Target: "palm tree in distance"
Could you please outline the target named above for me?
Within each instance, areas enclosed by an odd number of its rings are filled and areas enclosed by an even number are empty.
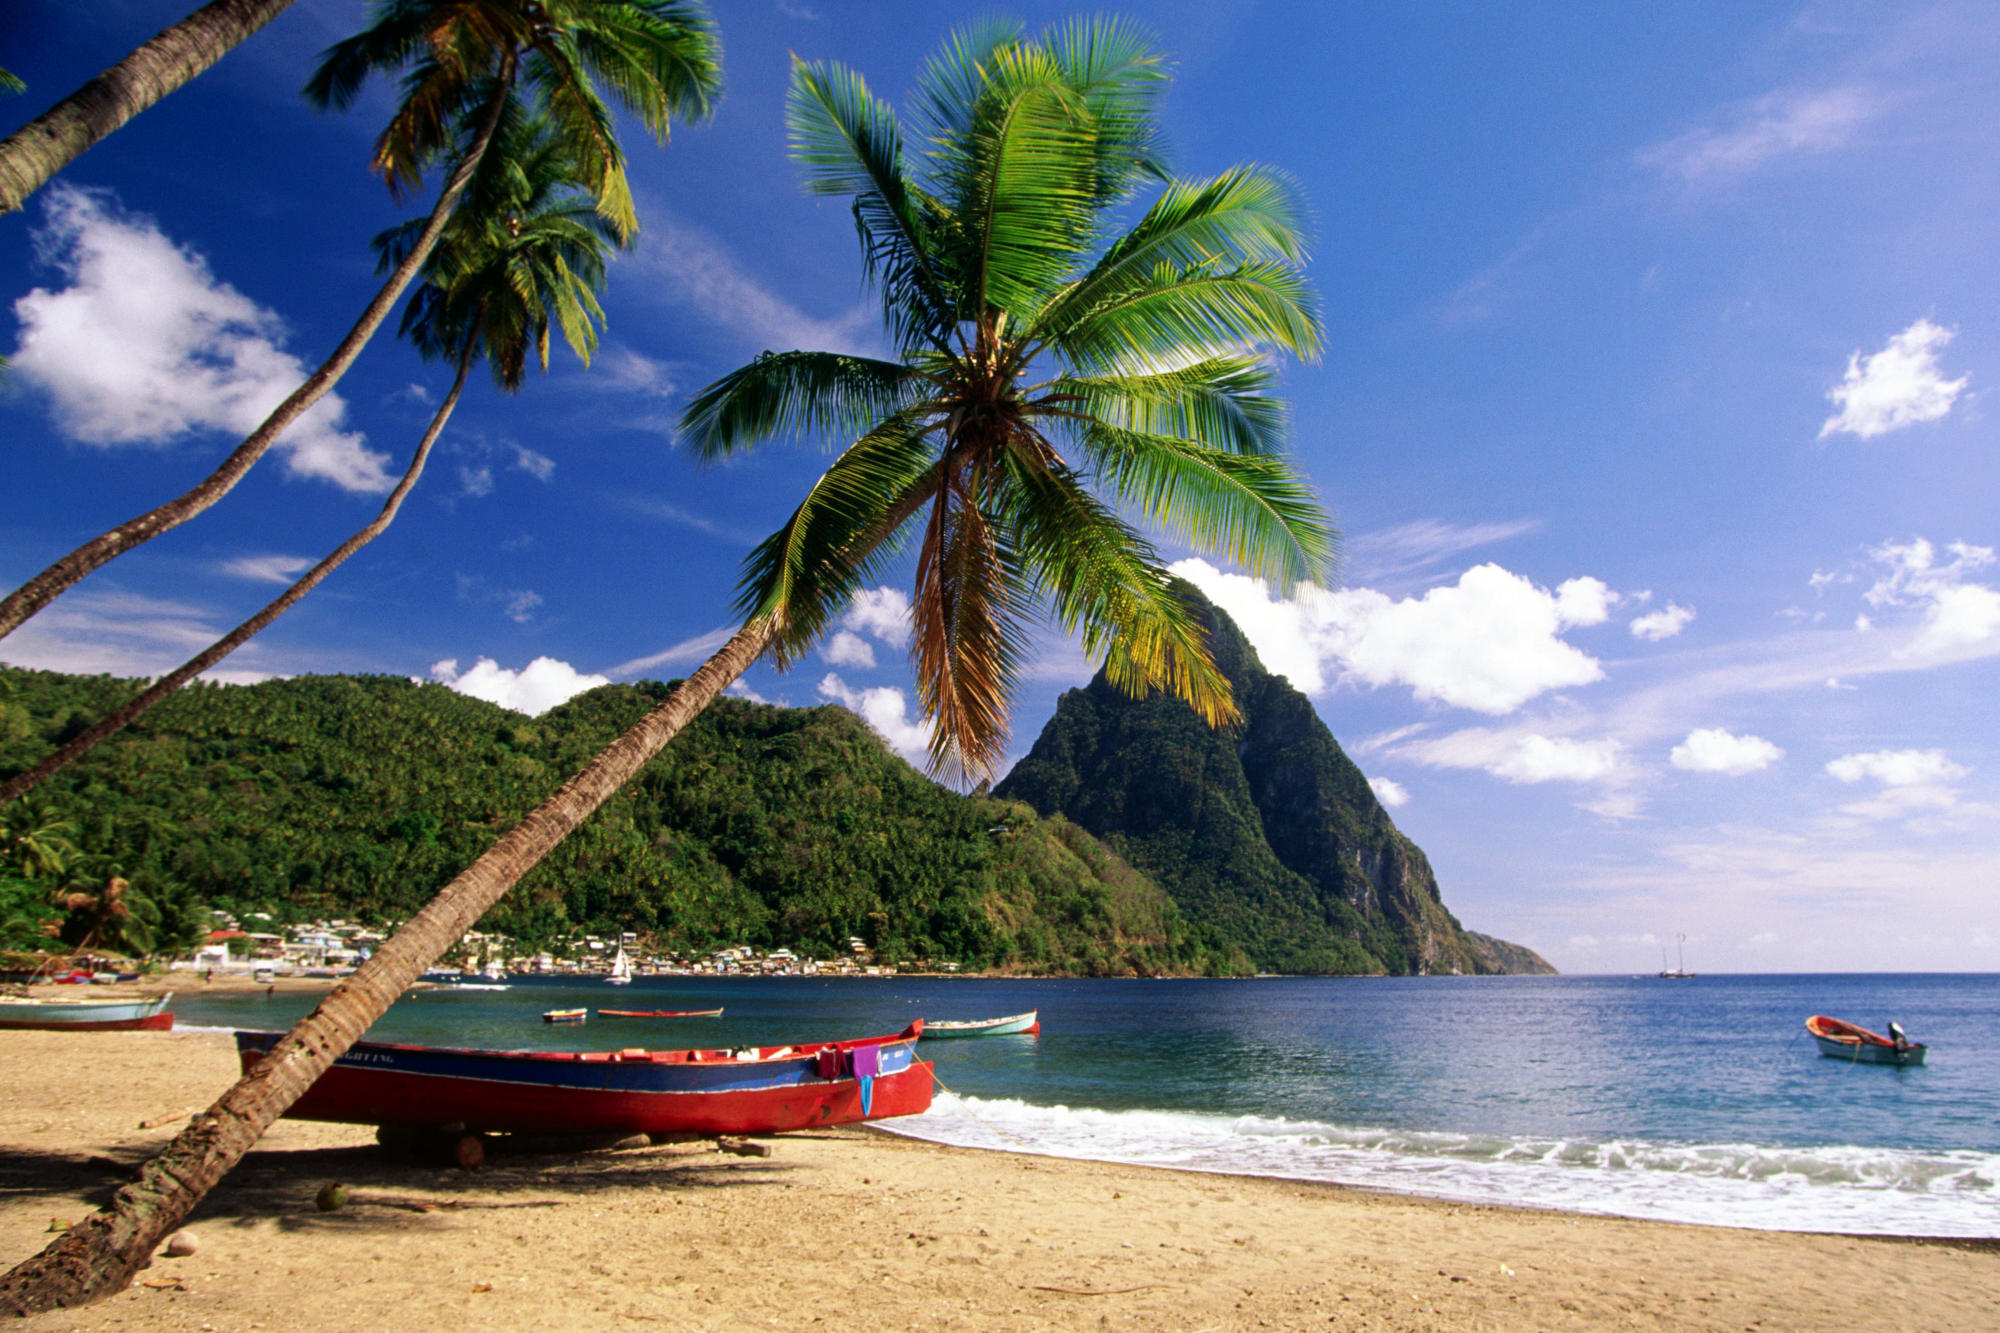
[[[892,117],[849,72],[801,66],[794,71],[793,132],[811,185],[828,189],[842,141],[869,265],[907,364],[796,355],[764,359],[702,394],[683,426],[708,454],[790,429],[854,438],[783,528],[751,557],[744,592],[751,618],[722,649],[456,877],[94,1216],[0,1279],[0,1309],[28,1312],[87,1301],[121,1286],[208,1187],[473,923],[768,649],[795,655],[831,621],[852,589],[890,558],[898,532],[921,515],[930,556],[919,547],[919,595],[944,609],[920,630],[940,640],[920,661],[961,677],[987,670],[1005,693],[1020,617],[1039,594],[1110,659],[1127,685],[1165,687],[1224,719],[1233,713],[1224,681],[1139,535],[1086,493],[1039,427],[1056,426],[1102,468],[1107,490],[1276,579],[1325,576],[1333,542],[1305,489],[1278,456],[1281,418],[1256,348],[1312,352],[1318,329],[1298,268],[1297,219],[1289,194],[1267,173],[1244,168],[1207,183],[1170,183],[1133,228],[1109,243],[1096,227],[1159,167],[1150,105],[1162,64],[1148,44],[1121,26],[1076,22],[1031,41],[1005,29],[960,34],[932,62],[918,93],[936,128],[921,180],[907,173]],[[1038,384],[1020,376],[1031,357],[1007,338],[1023,325],[1075,371]],[[940,422],[931,392],[955,372],[974,376],[980,395]],[[971,719],[997,692],[954,678],[928,690]],[[943,753],[974,769],[992,734],[960,725]]]
[[[408,467],[376,516],[247,621],[71,739],[36,765],[0,783],[0,809],[71,764],[262,631],[392,523],[457,404],[474,361],[485,358],[499,388],[511,394],[522,386],[531,357],[547,369],[552,323],[587,366],[595,347],[606,254],[621,233],[597,211],[592,195],[576,184],[576,163],[546,121],[524,116],[517,107],[502,124],[450,223],[426,264],[426,279],[406,306],[401,330],[427,359],[456,360],[454,383],[422,436]],[[400,263],[422,234],[425,220],[416,219],[374,238],[382,270]]]
[[[205,479],[178,497],[89,540],[0,600],[0,638],[5,636],[92,570],[201,513],[228,492],[291,424],[337,383],[387,316],[435,243],[509,105],[524,87],[562,135],[604,214],[626,235],[637,229],[621,153],[597,78],[664,143],[673,116],[695,120],[707,114],[719,89],[719,47],[706,12],[688,0],[377,0],[369,28],[329,49],[305,91],[320,106],[349,106],[372,74],[403,70],[403,100],[377,143],[373,166],[398,194],[420,182],[424,168],[448,161],[449,175],[421,233],[333,353]]]
[[[200,73],[289,7],[293,0],[215,0],[158,34],[0,144],[0,215],[17,210],[31,194],[91,146]],[[0,70],[0,90],[21,91],[19,80]]]

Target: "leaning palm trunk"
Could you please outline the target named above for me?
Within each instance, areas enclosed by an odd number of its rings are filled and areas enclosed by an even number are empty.
[[[451,391],[428,427],[407,470],[375,519],[328,555],[257,614],[64,745],[36,766],[0,784],[0,808],[31,790],[149,711],[153,706],[232,653],[295,604],[356,552],[391,525],[403,501],[423,472],[429,454],[462,393],[476,345],[468,339]]]
[[[481,131],[448,180],[417,243],[390,276],[333,354],[203,481],[179,497],[106,532],[72,551],[0,601],[0,639],[88,574],[120,554],[162,534],[204,511],[229,491],[276,440],[278,436],[334,386],[359,355],[429,255],[492,138],[501,116],[511,79],[503,78],[487,112]]]
[[[535,865],[634,775],[765,651],[777,634],[772,622],[762,619],[740,629],[711,659],[442,890],[211,1107],[199,1115],[102,1210],[0,1278],[0,1312],[26,1314],[87,1303],[125,1288],[155,1250],[256,1141],[389,1007],[403,991]]]
[[[87,149],[145,109],[207,69],[229,51],[289,7],[293,0],[216,0],[156,36],[0,144],[0,215],[21,208],[26,198]]]

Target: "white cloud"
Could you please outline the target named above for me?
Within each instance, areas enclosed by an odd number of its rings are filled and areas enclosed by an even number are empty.
[[[1559,620],[1566,626],[1591,626],[1603,623],[1609,618],[1610,608],[1620,600],[1619,596],[1600,580],[1588,576],[1565,581],[1556,589],[1556,609]]]
[[[1641,152],[1638,161],[1691,184],[1708,179],[1744,176],[1784,156],[1805,152],[1824,152],[1844,146],[1879,110],[1879,100],[1859,88],[1846,87],[1807,93],[1773,93],[1741,108],[1724,127],[1698,129]]]
[[[526,623],[532,619],[535,609],[543,604],[544,600],[540,594],[532,590],[522,590],[508,594],[505,609],[507,617],[517,623]]]
[[[1664,608],[1635,618],[1628,624],[1632,636],[1651,642],[1658,642],[1678,635],[1696,616],[1694,609],[1671,603]]]
[[[1889,542],[1868,552],[1886,571],[1863,595],[1864,600],[1876,608],[1921,606],[1925,615],[1917,633],[1898,655],[1913,657],[1942,656],[2000,638],[2000,591],[1966,579],[1969,573],[1995,564],[1995,549],[1956,542],[1944,548],[1954,558],[1943,562],[1932,543],[1919,537],[1908,543]]]
[[[722,648],[739,631],[733,627],[723,627],[679,642],[659,652],[626,661],[610,668],[608,673],[614,677],[626,677],[649,672],[661,666],[695,665],[704,662]]]
[[[1827,773],[1845,783],[1853,783],[1872,778],[1887,787],[1907,787],[1933,785],[1957,780],[1968,775],[1971,771],[1949,759],[1942,750],[1936,748],[1927,750],[1905,749],[1848,754],[1828,762],[1825,767]]]
[[[460,494],[467,497],[480,498],[490,495],[494,489],[494,479],[490,468],[459,466]]]
[[[107,195],[57,185],[46,193],[45,224],[36,236],[38,256],[61,272],[69,285],[59,291],[36,287],[13,305],[21,330],[13,365],[20,379],[48,394],[57,425],[75,440],[91,445],[163,445],[195,432],[246,436],[307,377],[307,368],[280,346],[285,331],[279,317],[212,276],[205,259],[170,242],[149,219],[116,215]],[[352,492],[383,492],[393,485],[384,454],[368,450],[361,434],[343,429],[345,403],[329,393],[281,435],[274,448],[292,475],[325,480]]]
[[[1395,755],[1434,767],[1481,770],[1510,782],[1528,784],[1551,781],[1592,782],[1612,778],[1622,773],[1622,746],[1614,739],[1587,741],[1516,731],[1497,732],[1483,728],[1470,728],[1435,739],[1411,742],[1396,748]]]
[[[514,445],[515,456],[514,469],[527,473],[539,481],[548,482],[552,479],[556,466],[555,461],[547,456],[522,446]]]
[[[1883,350],[1864,358],[1859,351],[1852,354],[1843,382],[1829,391],[1827,397],[1841,410],[1824,421],[1818,438],[1844,433],[1867,439],[1916,424],[1937,420],[1947,415],[1970,379],[1944,380],[1937,364],[1937,354],[1956,334],[1921,318],[1891,338]]]
[[[770,700],[758,693],[739,678],[726,687],[724,693],[751,702],[759,704],[770,704]]]
[[[903,691],[892,687],[879,687],[857,690],[850,687],[836,674],[829,673],[818,685],[819,696],[841,704],[857,714],[889,744],[890,748],[914,764],[921,766],[927,759],[930,729],[927,724],[909,719],[907,699]]]
[[[459,673],[457,659],[443,659],[430,667],[430,678],[456,691],[522,713],[536,716],[587,690],[611,683],[606,676],[580,673],[567,663],[546,656],[536,658],[519,671],[502,668],[494,659],[481,656],[470,670]]]
[[[1343,680],[1373,686],[1407,684],[1419,699],[1501,715],[1550,690],[1593,682],[1604,676],[1599,662],[1559,637],[1567,627],[1600,623],[1618,596],[1594,577],[1568,580],[1552,593],[1490,562],[1467,570],[1456,584],[1432,588],[1421,596],[1396,600],[1366,588],[1326,593],[1307,589],[1297,601],[1275,600],[1261,581],[1221,572],[1201,559],[1178,561],[1171,570],[1195,584],[1238,623],[1267,667],[1310,695],[1325,692],[1327,663],[1336,666]]]
[[[604,384],[616,389],[653,397],[672,398],[680,394],[680,384],[667,363],[622,347],[605,351],[594,360],[589,383]]]
[[[908,597],[899,590],[885,586],[859,592],[855,596],[841,623],[848,629],[869,634],[884,643],[901,648],[907,644],[911,632],[910,605]]]
[[[1391,808],[1399,808],[1408,803],[1410,797],[1406,788],[1389,778],[1378,777],[1369,779],[1369,785],[1382,805]]]
[[[190,604],[117,591],[83,589],[57,601],[0,642],[0,659],[17,666],[78,674],[108,674],[125,677],[148,677],[163,674],[212,644],[227,628],[214,622],[206,610]]]
[[[1460,525],[1430,518],[1357,535],[1348,540],[1346,554],[1351,578],[1384,580],[1428,569],[1464,551],[1530,534],[1541,527],[1539,520],[1521,520]]]
[[[1689,771],[1739,776],[1767,768],[1783,756],[1784,751],[1773,743],[1753,735],[1738,736],[1719,728],[1700,728],[1690,732],[1685,741],[1670,751],[1670,761],[1674,767]]]
[[[648,221],[635,254],[628,262],[660,280],[657,288],[679,303],[689,305],[740,336],[746,344],[777,349],[801,349],[872,353],[880,349],[875,333],[880,313],[865,303],[833,320],[816,320],[785,301],[745,270],[732,249],[676,218],[656,201],[642,209]]]
[[[272,554],[257,556],[246,556],[225,562],[218,566],[218,572],[228,577],[252,581],[288,586],[317,562],[311,557]]]
[[[873,649],[866,640],[851,631],[843,629],[837,632],[821,651],[822,658],[830,664],[863,669],[873,669],[876,665]]]

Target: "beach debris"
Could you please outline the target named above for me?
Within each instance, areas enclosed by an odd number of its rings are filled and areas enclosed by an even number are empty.
[[[452,1155],[456,1165],[461,1169],[469,1172],[479,1169],[485,1162],[486,1152],[483,1138],[476,1134],[461,1134],[453,1146]]]
[[[184,1278],[177,1276],[143,1280],[142,1285],[147,1288],[158,1290],[170,1290],[182,1292],[186,1292],[190,1290],[186,1283]]]
[[[328,1182],[321,1187],[314,1200],[319,1212],[330,1212],[338,1210],[348,1202],[349,1194],[345,1185],[337,1182]]]
[[[772,1145],[737,1137],[719,1137],[716,1141],[718,1151],[741,1156],[770,1157],[774,1151]]]
[[[165,1253],[171,1257],[190,1257],[198,1251],[199,1245],[198,1237],[191,1231],[183,1229],[175,1232],[168,1239],[165,1246]]]
[[[72,1223],[65,1219],[58,1217],[52,1217],[49,1225],[45,1230],[50,1233],[63,1232],[71,1229]]]
[[[1504,1276],[1509,1277],[1515,1276],[1515,1271],[1505,1263],[1501,1263],[1498,1267],[1499,1273]]]
[[[491,1292],[494,1288],[494,1284],[487,1282],[477,1284],[472,1287],[472,1292],[476,1294]]]
[[[137,1128],[141,1130],[149,1130],[161,1127],[188,1117],[191,1113],[192,1108],[184,1108],[175,1112],[142,1120],[138,1122]]]

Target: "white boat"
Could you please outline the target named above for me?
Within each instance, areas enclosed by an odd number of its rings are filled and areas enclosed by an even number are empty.
[[[142,1030],[169,1030],[175,1017],[167,1008],[173,996],[170,992],[157,998],[116,1000],[20,999],[0,999],[0,1029],[28,1029],[94,1031]]]
[[[607,979],[610,985],[630,985],[633,979],[633,970],[627,954],[621,946],[614,961],[611,973]]]
[[[1677,937],[1677,965],[1671,968],[1665,966],[1665,955],[1663,947],[1663,969],[1657,974],[1660,979],[1692,979],[1697,975],[1685,970],[1682,952],[1686,936],[1680,933]]]
[[[1014,1035],[1035,1035],[1039,1033],[1038,1010],[1031,1010],[1024,1014],[977,1020],[926,1022],[921,1035],[926,1038],[954,1038]]]

